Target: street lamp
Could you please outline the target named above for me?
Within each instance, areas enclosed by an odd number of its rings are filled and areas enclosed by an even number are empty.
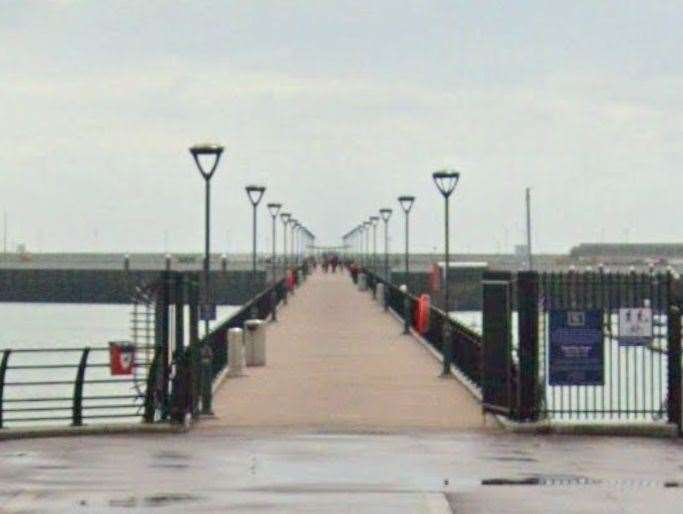
[[[210,268],[210,181],[218,166],[224,147],[216,144],[198,144],[189,148],[197,167],[205,181],[205,253],[203,265],[203,291],[202,298],[203,316],[205,323],[204,340],[200,350],[201,362],[206,363],[203,367],[201,385],[202,404],[201,413],[205,415],[212,415],[212,397],[210,367],[212,360],[212,352],[208,339],[209,329],[210,278],[209,274]]]
[[[379,220],[379,216],[370,216],[369,220],[371,225],[373,229],[373,271],[376,275],[377,271],[377,227]]]
[[[291,213],[287,212],[282,212],[280,215],[283,225],[283,271],[285,279],[288,280],[288,250],[287,239],[288,225],[290,221],[291,217]],[[289,292],[289,285],[287,282],[287,287],[285,287],[284,304],[287,304],[287,299]]]
[[[370,267],[370,261],[371,263],[370,254],[370,227],[371,223],[367,220],[363,222],[365,243],[365,255],[366,269]]]
[[[210,267],[210,181],[218,166],[224,147],[216,144],[198,144],[191,147],[189,150],[201,174],[205,181],[205,253],[203,265],[204,292],[202,305],[204,309],[203,315],[205,323],[205,337],[209,332],[209,327],[210,279],[209,275]]]
[[[298,226],[298,220],[293,219],[290,221],[291,227],[291,254],[295,264],[295,266],[298,265],[298,261],[297,256],[295,252],[296,244],[296,230]]]
[[[405,283],[409,286],[409,215],[416,197],[408,195],[398,197],[398,201],[405,215]]]
[[[449,250],[449,197],[454,190],[458,183],[460,176],[459,172],[452,170],[440,170],[432,174],[432,176],[437,188],[444,198],[445,206],[444,216],[445,222],[445,281],[444,294],[446,321],[443,325],[443,367],[442,376],[448,376],[450,373],[450,369],[452,358],[452,345],[449,308],[449,263],[450,259]]]
[[[257,207],[262,198],[266,188],[264,186],[248,185],[245,189],[253,209],[253,227],[252,235],[253,239],[252,243],[252,288],[255,289],[256,282],[256,268],[257,240]],[[254,289],[251,294],[257,293]]]
[[[389,282],[389,272],[388,249],[388,223],[393,211],[389,208],[383,208],[379,210],[379,212],[384,224],[385,231],[384,238],[385,247],[384,252],[384,275],[385,281]]]
[[[277,282],[276,275],[277,271],[276,262],[276,232],[277,218],[282,205],[281,203],[268,203],[267,206],[269,212],[272,218],[272,255],[271,259],[272,269],[272,283],[274,286]],[[277,292],[276,288],[273,288],[272,293],[272,320],[277,321]]]

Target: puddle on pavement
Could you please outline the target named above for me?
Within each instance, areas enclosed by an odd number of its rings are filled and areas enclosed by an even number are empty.
[[[683,482],[676,480],[618,479],[609,480],[593,479],[584,476],[560,475],[530,475],[532,476],[510,478],[506,477],[500,478],[496,478],[482,479],[481,486],[539,486],[562,487],[591,486],[607,486],[623,488],[676,488],[683,487]]]
[[[160,494],[156,495],[152,495],[139,498],[137,497],[130,497],[118,499],[112,499],[108,502],[110,507],[128,508],[145,507],[162,507],[182,503],[189,503],[201,501],[203,499],[198,496],[182,494]]]

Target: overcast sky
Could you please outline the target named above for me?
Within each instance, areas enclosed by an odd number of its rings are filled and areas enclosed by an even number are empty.
[[[562,253],[578,242],[623,240],[676,242],[683,236],[683,1],[453,1],[158,1],[0,0],[0,208],[8,212],[10,245],[23,242],[33,251],[201,251],[203,238],[203,184],[186,147],[206,139],[224,144],[227,152],[213,181],[213,247],[217,252],[249,249],[252,213],[243,186],[256,181],[268,187],[264,201],[281,201],[326,244],[336,244],[346,231],[385,205],[396,209],[391,224],[394,250],[403,244],[398,194],[416,194],[411,237],[414,251],[442,250],[443,204],[430,178],[433,169],[455,166],[463,175],[453,199],[453,246],[456,251],[507,251],[522,240],[524,187],[533,188],[535,249]],[[270,224],[262,208],[260,248],[270,248]]]

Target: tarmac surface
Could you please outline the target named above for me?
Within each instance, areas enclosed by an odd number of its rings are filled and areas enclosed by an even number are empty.
[[[483,428],[484,420],[480,404],[458,380],[439,378],[441,365],[432,354],[411,336],[402,335],[402,325],[373,300],[370,293],[359,292],[347,274],[318,272],[308,279],[280,312],[278,321],[267,325],[267,366],[260,368],[246,367],[244,377],[227,379],[214,398],[213,406],[217,419],[203,422],[202,426],[317,429],[350,432],[419,430],[423,431]],[[495,421],[489,417],[489,427],[496,427]]]

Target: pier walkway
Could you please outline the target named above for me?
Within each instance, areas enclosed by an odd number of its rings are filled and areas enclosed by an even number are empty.
[[[366,293],[359,292],[345,273],[312,275],[280,311],[278,322],[269,323],[267,335],[267,366],[260,368],[246,368],[244,377],[227,379],[214,398],[215,419],[202,421],[201,427],[251,427],[338,432],[452,431],[483,428],[484,424],[481,407],[460,382],[453,378],[439,378],[440,364],[429,351],[411,336],[402,335],[402,326]]]

